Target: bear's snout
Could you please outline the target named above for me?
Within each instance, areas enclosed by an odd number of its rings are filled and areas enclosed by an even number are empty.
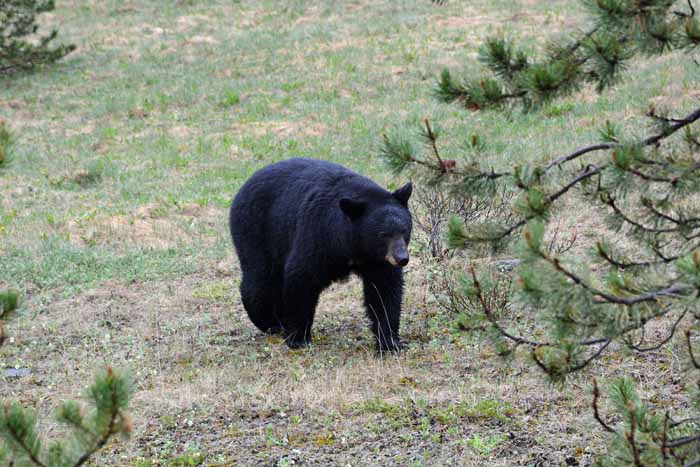
[[[398,252],[396,256],[395,255],[395,259],[398,264],[398,265],[402,267],[407,265],[409,261],[409,257],[407,252],[404,250],[405,251]]]
[[[385,258],[390,264],[396,267],[403,267],[407,265],[409,261],[409,256],[406,245],[405,241],[402,237],[398,237],[389,242],[388,253]]]

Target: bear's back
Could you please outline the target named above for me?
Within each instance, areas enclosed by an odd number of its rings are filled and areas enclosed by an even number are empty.
[[[261,169],[252,176],[240,191],[251,189],[255,191],[257,197],[281,201],[284,205],[291,204],[290,208],[302,205],[294,204],[319,193],[323,198],[330,197],[337,201],[342,197],[371,199],[387,197],[389,193],[371,180],[335,163],[319,160],[303,158],[292,158],[272,164]],[[250,189],[245,185],[251,185]]]
[[[338,206],[341,198],[372,200],[379,202],[385,198],[391,198],[391,194],[370,180],[338,164],[306,158],[293,158],[274,163],[257,171],[249,178],[236,195],[230,209],[229,224],[236,249],[243,245],[250,245],[246,249],[267,250],[272,257],[282,258],[290,248],[300,225],[309,226],[319,234],[315,241],[322,243],[339,240],[343,243],[349,233],[350,224]]]

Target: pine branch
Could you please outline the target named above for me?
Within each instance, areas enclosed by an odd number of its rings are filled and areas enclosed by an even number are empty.
[[[700,371],[700,360],[697,360],[694,353],[693,346],[691,340],[691,331],[687,330],[685,334],[688,351],[690,358],[691,362],[693,365],[695,369],[699,369]]]
[[[612,433],[617,433],[614,429],[609,426],[602,418],[599,411],[598,405],[598,401],[600,397],[600,393],[598,385],[596,378],[593,378],[593,397],[592,406],[595,418],[598,422],[607,432]]]
[[[34,423],[26,417],[23,413],[19,412],[17,416],[13,416],[10,412],[11,408],[9,404],[3,403],[3,420],[0,420],[0,434],[5,436],[18,447],[21,453],[25,455],[31,460],[33,464],[39,467],[45,467],[47,466],[38,459],[37,454],[41,446],[35,438],[35,446],[29,446],[27,437],[35,437],[34,430]]]
[[[665,130],[657,134],[648,137],[640,142],[644,146],[654,145],[681,129],[697,121],[700,117],[700,107],[683,118],[679,119],[675,119],[673,124],[669,125]],[[582,148],[568,155],[550,161],[545,167],[545,172],[553,168],[576,159],[591,152],[612,149],[618,145],[611,143],[602,143]]]
[[[453,160],[443,160],[440,155],[439,151],[437,147],[437,134],[433,130],[427,117],[425,117],[424,120],[425,130],[424,135],[431,147],[439,168],[442,173],[451,172],[455,167],[457,163]]]
[[[661,257],[661,259],[657,261],[622,262],[614,258],[603,248],[600,242],[597,242],[596,247],[598,255],[611,265],[618,269],[643,268],[670,263],[686,255],[686,253],[669,257]],[[699,247],[700,245],[695,245],[690,249],[691,251]]]
[[[669,342],[674,336],[676,332],[678,326],[680,322],[684,319],[687,314],[688,310],[686,309],[680,315],[674,323],[671,328],[667,337],[662,340],[657,344],[649,347],[643,347],[629,343],[629,347],[636,351],[641,353],[658,350]]]
[[[644,140],[642,144],[647,146],[649,145],[653,145],[681,129],[691,124],[700,119],[700,107],[683,118],[675,120],[673,124],[669,125],[666,130],[656,135],[651,136]]]
[[[510,333],[504,329],[497,319],[491,307],[489,306],[480,283],[476,275],[476,271],[473,265],[469,267],[470,273],[475,292],[484,313],[487,319],[496,330],[504,337],[519,345],[525,345],[536,348],[545,347],[556,347],[555,343],[544,341],[535,341]],[[595,338],[594,339],[582,340],[576,343],[576,345],[585,346],[589,346],[606,343],[610,343],[608,338]]]
[[[679,232],[679,227],[669,228],[658,228],[645,226],[626,215],[617,205],[614,198],[608,194],[609,195],[604,196],[602,200],[605,204],[612,208],[615,214],[627,223],[640,230],[648,233],[657,234]]]
[[[639,449],[636,442],[635,438],[636,428],[636,421],[633,415],[629,417],[630,431],[625,434],[627,440],[633,455],[633,459],[635,467],[644,467],[644,464],[642,464],[639,453]],[[628,403],[628,412],[632,413],[634,409],[630,403]]]
[[[572,188],[583,182],[594,175],[599,174],[606,167],[605,165],[601,166],[590,165],[584,170],[576,177],[572,181],[565,185],[558,191],[548,196],[549,203],[552,203],[565,194]]]
[[[664,425],[662,435],[662,444],[660,449],[664,460],[664,462],[668,460],[669,456],[669,449],[667,445],[668,439],[669,424],[670,420],[670,416],[668,411],[666,411],[664,417]]]
[[[407,146],[400,146],[391,140],[385,134],[385,143],[383,151],[384,158],[402,169],[408,164],[415,164],[426,168],[440,175],[447,173],[463,177],[467,180],[494,180],[515,175],[507,172],[483,171],[478,169],[468,172],[461,170],[451,161],[443,160],[439,154],[435,142],[437,138],[428,121],[426,125],[427,135],[438,163],[431,163],[414,156],[412,152],[403,148]],[[551,204],[559,198],[567,193],[574,187],[594,176],[603,172],[609,166],[605,165],[598,166],[590,165],[568,183],[546,197],[547,204]],[[664,130],[643,140],[641,144],[646,145],[655,145],[676,132],[700,119],[700,107],[684,118],[678,120]],[[555,167],[561,166],[591,152],[615,148],[618,144],[608,143],[603,143],[582,148],[568,155],[555,159],[544,166],[544,173]],[[679,231],[676,229],[660,229],[647,227],[625,215],[616,205],[612,197],[608,197],[606,201],[609,206],[627,222],[644,231],[652,233],[666,233]],[[535,216],[529,215],[508,227],[504,228],[495,236],[482,240],[498,241],[508,237],[521,228]],[[634,169],[628,168],[631,173]],[[672,179],[663,179],[668,182]]]
[[[677,218],[665,213],[658,210],[653,204],[652,200],[645,198],[641,199],[641,204],[646,208],[654,215],[659,218],[666,220],[674,224],[678,225],[682,225],[690,227],[689,223],[690,224],[700,222],[700,218],[693,218],[683,219]]]
[[[593,82],[599,92],[615,83],[633,57],[640,53],[657,55],[679,48],[694,48],[700,45],[700,24],[694,16],[695,10],[688,0],[690,13],[669,10],[672,2],[628,2],[587,0],[594,25],[585,33],[572,35],[560,44],[551,44],[539,59],[534,59],[518,49],[514,41],[498,37],[488,37],[479,50],[479,61],[487,67],[492,75],[457,83],[448,70],[443,70],[436,87],[436,97],[445,102],[460,100],[468,109],[497,108],[509,102],[519,102],[525,110],[532,110],[545,101],[577,91],[585,82]]]
[[[13,74],[19,71],[30,70],[39,65],[57,61],[75,49],[75,45],[62,45],[52,49],[48,46],[57,36],[57,31],[53,30],[44,36],[39,36],[37,44],[24,40],[26,36],[37,35],[36,15],[53,10],[54,6],[54,1],[20,0],[4,0],[0,5],[0,53],[0,76]]]
[[[34,431],[34,419],[30,416],[28,411],[17,404],[4,404],[4,410],[0,416],[0,439],[4,438],[11,451],[20,459],[26,457],[37,467],[49,467],[56,465],[78,467],[85,464],[92,456],[105,446],[110,438],[117,434],[129,435],[131,426],[125,411],[132,392],[130,382],[124,377],[107,368],[105,372],[98,374],[88,392],[95,408],[92,416],[84,423],[78,404],[74,402],[65,402],[59,414],[59,420],[69,425],[75,432],[72,439],[55,442],[48,450],[48,461],[41,460],[42,454],[41,441]],[[65,453],[75,451],[81,449],[79,453],[69,455]]]
[[[494,180],[512,175],[508,172],[499,173],[492,170],[486,171],[463,169],[457,168],[456,160],[442,159],[436,145],[437,136],[433,131],[427,118],[423,121],[427,127],[425,135],[429,142],[438,162],[434,163],[415,155],[415,151],[408,141],[394,136],[390,136],[386,133],[382,134],[383,144],[379,154],[395,173],[400,173],[409,165],[419,166],[435,174],[439,177],[445,174],[460,177],[464,180]]]
[[[94,443],[92,448],[87,450],[83,455],[79,457],[74,466],[78,467],[82,465],[106,444],[110,437],[119,432],[116,425],[116,420],[120,413],[118,410],[113,410],[110,415],[110,418],[107,430],[103,432],[101,436]],[[110,396],[112,401],[112,407],[117,408],[119,405],[116,399],[116,395],[113,391]],[[111,375],[111,367],[107,370]]]
[[[612,342],[612,339],[608,339],[604,341],[602,346],[594,353],[588,358],[579,364],[572,367],[567,370],[570,372],[574,372],[582,370],[584,368],[599,357],[607,348]]]
[[[558,271],[589,292],[598,299],[595,303],[600,304],[607,303],[631,306],[647,302],[656,302],[659,298],[670,297],[679,297],[678,292],[688,292],[689,288],[687,284],[671,284],[665,287],[634,296],[628,297],[620,297],[609,294],[593,287],[576,274],[564,267],[558,259],[547,256],[543,252],[542,258],[553,266]]]
[[[670,425],[673,429],[674,428],[687,423],[696,423],[700,421],[700,417],[691,417],[675,422],[672,421]]]
[[[610,149],[615,145],[606,143],[599,144],[588,146],[580,149],[566,156],[550,161],[545,167],[545,171],[548,171],[553,168],[576,159],[591,152]]]
[[[494,328],[503,336],[519,345],[524,344],[530,346],[538,347],[550,344],[532,341],[509,333],[500,325],[487,302],[483,294],[481,286],[477,278],[474,266],[470,266],[470,272],[475,290],[485,315]]]
[[[672,448],[676,448],[700,441],[700,435],[691,435],[689,436],[685,436],[669,442],[667,443],[667,447]]]

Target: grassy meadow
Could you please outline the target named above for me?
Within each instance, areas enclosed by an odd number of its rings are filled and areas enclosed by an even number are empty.
[[[135,430],[130,440],[114,440],[92,465],[167,466],[377,466],[587,465],[606,441],[591,412],[591,377],[606,379],[626,373],[639,383],[643,395],[671,408],[685,403],[681,345],[624,360],[615,352],[573,379],[565,392],[548,383],[525,357],[503,362],[489,346],[459,332],[428,290],[433,264],[420,256],[425,242],[415,238],[408,273],[401,334],[410,344],[404,353],[378,360],[362,306],[361,284],[356,280],[334,286],[320,298],[312,348],[292,352],[277,338],[263,337],[247,319],[238,294],[239,271],[227,229],[227,208],[238,187],[261,166],[295,155],[339,162],[393,189],[407,181],[390,174],[378,156],[383,131],[415,132],[426,115],[443,129],[443,154],[455,159],[473,131],[492,142],[487,156],[495,168],[557,156],[598,139],[597,130],[605,120],[621,121],[631,132],[645,133],[642,116],[651,103],[680,115],[700,98],[700,71],[682,52],[633,62],[622,83],[599,95],[587,88],[536,113],[473,112],[437,102],[430,93],[440,69],[478,73],[477,50],[484,36],[498,32],[522,36],[535,48],[552,35],[584,25],[584,11],[577,0],[451,0],[440,6],[425,0],[272,1],[224,0],[58,0],[56,11],[40,16],[44,28],[59,27],[59,40],[77,44],[77,50],[58,63],[35,73],[0,79],[0,114],[15,140],[11,165],[0,174],[0,285],[20,288],[24,299],[17,318],[7,327],[12,338],[0,350],[0,394],[36,408],[47,435],[62,434],[52,417],[58,400],[80,396],[98,366],[111,365],[129,370],[137,387],[131,407]],[[598,219],[571,208],[562,227],[582,237],[598,228]],[[29,368],[29,374],[18,378],[5,375],[8,368]]]

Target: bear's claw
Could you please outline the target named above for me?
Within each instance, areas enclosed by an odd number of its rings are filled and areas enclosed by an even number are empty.
[[[299,337],[292,334],[288,334],[285,340],[288,347],[292,349],[299,349],[307,347],[311,344],[311,336],[307,336],[309,335]]]

